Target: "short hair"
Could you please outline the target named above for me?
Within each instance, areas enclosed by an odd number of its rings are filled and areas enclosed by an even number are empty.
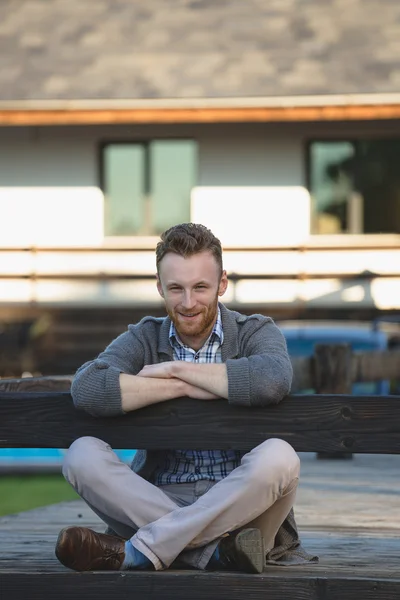
[[[222,249],[220,240],[204,225],[191,223],[184,223],[173,226],[160,235],[161,239],[156,246],[156,260],[157,272],[159,272],[159,265],[163,257],[169,252],[173,252],[185,258],[204,251],[209,251],[213,254],[222,275],[223,268],[222,259]]]

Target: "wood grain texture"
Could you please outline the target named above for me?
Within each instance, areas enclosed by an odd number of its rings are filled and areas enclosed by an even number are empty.
[[[76,573],[65,569],[54,557],[54,548],[59,530],[66,525],[80,524],[103,532],[104,524],[82,501],[77,500],[0,518],[0,587],[5,599],[19,600],[48,598],[67,599],[84,597],[88,600],[99,600],[112,597],[144,600],[153,599],[174,600],[199,599],[231,600],[255,599],[296,600],[397,600],[400,596],[400,579],[398,571],[398,558],[400,551],[398,532],[357,529],[304,530],[300,533],[306,548],[319,555],[320,563],[301,566],[285,567],[268,566],[262,575],[250,575],[238,573],[216,573],[195,571],[133,572],[114,572]]]
[[[314,360],[314,367],[315,391],[320,394],[351,394],[351,388],[352,384],[351,375],[351,346],[348,344],[336,344],[334,345],[320,344],[315,345]]]
[[[50,447],[66,448],[78,437],[89,435],[103,439],[116,448],[144,448],[149,449],[181,447],[192,449],[208,447],[213,448],[234,448],[247,450],[271,437],[278,437],[291,443],[297,451],[341,451],[400,454],[400,396],[374,396],[356,397],[343,395],[331,395],[289,396],[278,405],[261,408],[232,407],[224,401],[205,402],[184,398],[151,406],[120,417],[96,418],[75,409],[69,392],[46,393],[42,392],[2,392],[0,396],[0,447]]]
[[[352,357],[352,381],[361,382],[367,382],[376,381],[380,379],[398,379],[400,376],[400,350],[388,350],[386,351],[379,351],[358,353],[354,353]]]
[[[8,379],[0,379],[0,392],[46,392],[69,391],[70,389],[73,376],[64,376],[29,377],[24,378]]]
[[[351,363],[349,377],[352,382],[370,382],[388,379],[396,379],[400,372],[400,351],[396,350],[354,353],[350,357]],[[39,392],[44,391],[68,391],[74,375],[66,375],[64,376],[53,376],[15,379],[0,379],[0,392],[15,391]],[[292,394],[304,389],[316,389],[316,366],[317,358],[313,357],[291,357],[294,374],[294,379],[292,387]],[[328,364],[327,368],[333,368],[332,364]],[[329,377],[335,377],[331,371]],[[93,338],[93,330],[89,333]]]
[[[1,588],[6,600],[43,600],[43,598],[57,598],[57,600],[71,600],[71,598],[84,598],[88,600],[96,600],[114,598],[121,600],[185,600],[241,600],[245,598],[249,600],[288,600],[361,600],[399,600],[400,578],[394,581],[381,578],[353,578],[352,576],[329,579],[326,575],[311,577],[300,573],[288,575],[287,569],[281,568],[280,572],[273,575],[250,575],[230,573],[198,573],[193,571],[149,573],[61,573],[55,574],[46,572],[31,574],[23,573],[19,574],[1,573]]]
[[[357,457],[350,468],[339,461],[323,467],[320,462],[308,458],[303,464],[300,485],[313,486],[313,498],[320,494],[324,477],[339,487],[333,493],[336,499],[335,505],[324,512],[332,517],[320,524],[322,507],[312,499],[314,520],[306,526],[301,517],[301,506],[311,502],[308,495],[296,502],[296,513],[303,544],[308,551],[319,556],[320,563],[293,567],[267,567],[261,576],[235,573],[204,573],[197,571],[176,571],[136,573],[74,573],[64,568],[55,558],[54,549],[58,533],[62,527],[77,524],[104,531],[104,524],[82,500],[66,502],[0,518],[0,598],[20,600],[50,598],[61,599],[82,598],[101,600],[113,598],[170,600],[175,599],[243,599],[247,597],[253,600],[309,600],[394,600],[400,598],[400,584],[399,569],[400,543],[399,530],[391,526],[390,513],[396,526],[397,510],[395,496],[391,511],[387,510],[391,495],[399,486],[390,486],[398,471],[398,457],[392,457],[392,466],[388,469],[385,457],[377,457],[375,468],[366,469],[368,457]],[[385,527],[380,520],[370,527],[362,517],[362,503],[349,502],[346,481],[341,484],[345,472],[349,481],[359,480],[357,499],[363,496],[362,483],[375,490],[376,496],[373,503],[369,495],[368,508],[371,504],[378,520],[382,504],[386,506],[385,515],[390,515]],[[355,514],[350,526],[340,525],[343,500],[348,512]],[[359,458],[361,464],[356,468]]]

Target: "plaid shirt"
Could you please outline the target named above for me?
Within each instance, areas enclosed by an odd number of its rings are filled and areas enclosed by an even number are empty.
[[[166,461],[163,467],[157,470],[154,476],[154,481],[157,486],[177,483],[187,483],[202,480],[218,481],[224,478],[235,468],[240,465],[242,455],[240,451],[232,450],[171,450],[167,452]],[[218,307],[217,320],[209,337],[200,350],[196,351],[181,342],[177,334],[174,324],[171,322],[169,337],[173,352],[174,360],[183,360],[187,362],[204,363],[222,363],[221,348],[223,341],[223,331],[220,311]]]

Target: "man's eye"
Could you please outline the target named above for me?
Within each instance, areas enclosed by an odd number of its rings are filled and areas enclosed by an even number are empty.
[[[204,289],[207,287],[203,285],[199,285],[195,287],[197,288],[195,289]]]

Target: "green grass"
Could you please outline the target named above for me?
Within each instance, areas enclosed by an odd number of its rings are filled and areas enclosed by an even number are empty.
[[[61,475],[57,474],[45,475],[0,475],[0,516],[23,511],[58,502],[77,499],[79,497],[73,489],[64,479]]]

